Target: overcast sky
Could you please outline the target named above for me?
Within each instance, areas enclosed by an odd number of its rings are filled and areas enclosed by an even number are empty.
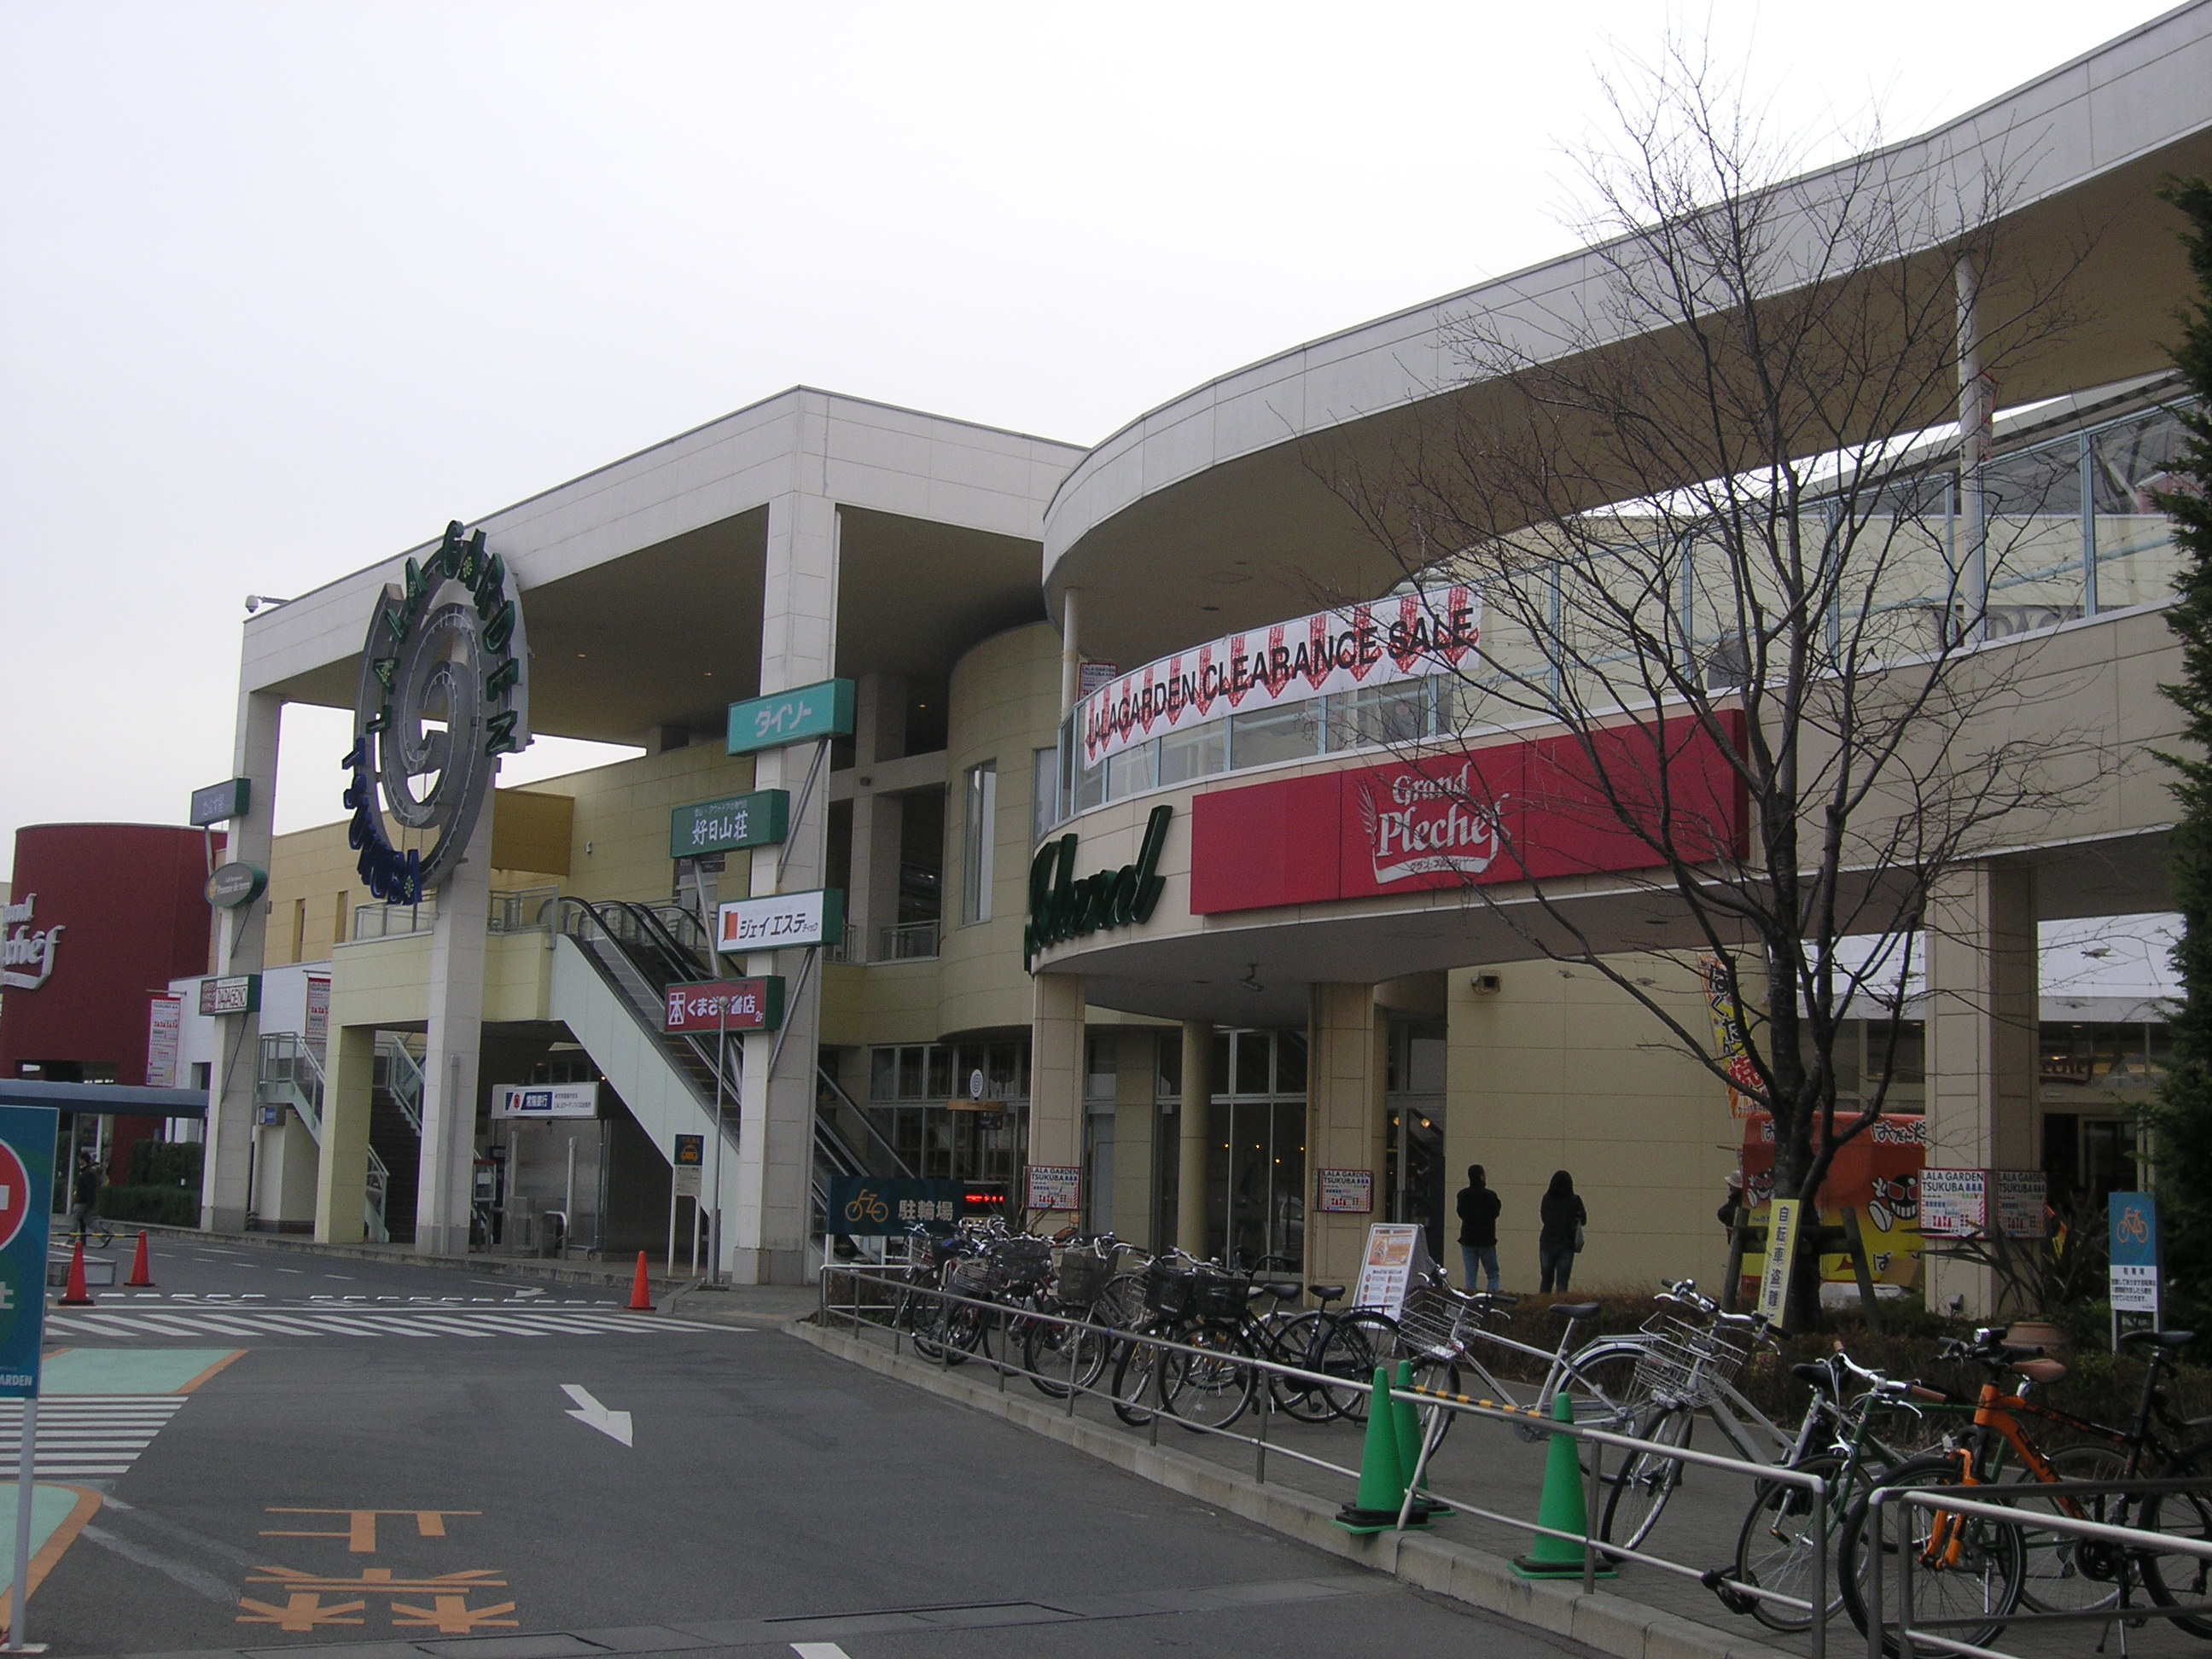
[[[798,381],[1083,443],[1240,362],[1567,250],[1577,202],[1571,150],[1606,137],[1597,76],[1654,45],[1668,15],[1658,3],[1145,5],[781,3],[143,4],[8,0],[0,8],[0,528],[9,616],[0,749],[0,860],[21,823],[64,819],[182,820],[189,788],[228,775],[243,596],[296,593]],[[2166,9],[2021,0],[1860,0],[1850,9],[1717,0],[1711,33],[1784,126],[1854,139],[1875,110],[1893,137],[1960,113]],[[288,716],[280,828],[336,818],[343,717]],[[548,743],[523,775],[574,764]]]

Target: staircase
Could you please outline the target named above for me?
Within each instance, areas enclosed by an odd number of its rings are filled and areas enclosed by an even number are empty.
[[[420,1170],[423,1075],[420,1062],[400,1032],[380,1031],[377,1037],[371,1097],[370,1148],[372,1158],[385,1170],[387,1196],[385,1209],[389,1238],[400,1242],[413,1242]]]
[[[260,1039],[255,1098],[259,1104],[291,1107],[319,1147],[323,1142],[323,1110],[325,1085],[321,1058],[297,1033],[264,1034]],[[367,1238],[378,1243],[392,1242],[386,1221],[392,1200],[391,1172],[378,1151],[374,1136],[368,1152],[363,1217]],[[410,1183],[404,1206],[409,1237],[412,1236],[413,1194],[410,1163]],[[419,1163],[419,1115],[412,1152],[412,1163]],[[380,1063],[386,1039],[394,1034],[379,1033],[379,1054]]]

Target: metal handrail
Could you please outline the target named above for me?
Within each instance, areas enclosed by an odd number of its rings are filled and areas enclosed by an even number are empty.
[[[817,1076],[833,1094],[860,1121],[872,1144],[880,1148],[902,1177],[913,1178],[914,1171],[894,1146],[878,1128],[867,1109],[858,1103],[825,1068],[817,1066]]]
[[[421,1104],[425,1085],[425,1072],[398,1032],[379,1032],[376,1042],[376,1055],[386,1063],[385,1088],[417,1138],[422,1133]]]

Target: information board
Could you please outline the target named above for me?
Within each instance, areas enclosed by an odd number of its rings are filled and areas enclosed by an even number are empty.
[[[597,1083],[552,1085],[497,1085],[492,1089],[491,1114],[495,1118],[521,1119],[590,1119],[598,1116],[599,1087]]]
[[[1783,1325],[1796,1252],[1799,1240],[1802,1199],[1776,1199],[1771,1202],[1767,1247],[1756,1310],[1778,1328]]]
[[[58,1113],[47,1107],[0,1106],[0,1398],[22,1399],[37,1395],[39,1389]]]
[[[1980,1170],[1924,1168],[1921,1173],[1919,1187],[1919,1231],[1923,1237],[1978,1237],[1986,1229],[1987,1171]]]
[[[201,979],[199,982],[198,1012],[204,1018],[258,1012],[260,1007],[262,982],[258,973]]]
[[[171,996],[157,996],[150,999],[145,1085],[149,1087],[167,1088],[178,1086],[182,999]]]
[[[2155,1319],[2160,1307],[2157,1216],[2154,1198],[2148,1193],[2113,1192],[2108,1198],[2110,1306],[2115,1316],[2122,1312],[2150,1314]]]
[[[1352,1303],[1358,1308],[1380,1310],[1395,1318],[1401,1310],[1407,1291],[1417,1278],[1425,1277],[1431,1267],[1423,1228],[1417,1224],[1371,1224]]]
[[[1030,1165],[1026,1167],[1026,1208],[1031,1211],[1055,1211],[1073,1212],[1080,1207],[1081,1169],[1073,1166]]]
[[[1316,1209],[1325,1213],[1367,1213],[1372,1212],[1374,1176],[1370,1170],[1316,1169]]]
[[[2042,1170],[2002,1170],[1993,1171],[1997,1230],[2008,1238],[2025,1240],[2041,1239],[2048,1235],[2046,1208],[2048,1177]]]

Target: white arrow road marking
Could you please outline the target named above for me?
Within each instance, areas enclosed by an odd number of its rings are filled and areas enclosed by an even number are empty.
[[[580,1408],[568,1411],[566,1414],[629,1447],[632,1446],[632,1417],[628,1411],[611,1411],[582,1386],[571,1383],[562,1385],[562,1390]]]
[[[834,1643],[800,1643],[792,1644],[793,1650],[799,1659],[850,1659],[842,1646]]]

